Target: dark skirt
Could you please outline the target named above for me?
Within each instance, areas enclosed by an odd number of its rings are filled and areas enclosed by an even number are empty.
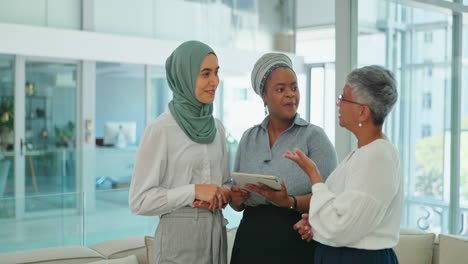
[[[309,242],[303,241],[297,231],[293,229],[293,225],[301,219],[301,213],[284,208],[268,205],[263,205],[256,207],[251,207],[247,206],[243,213],[243,217],[237,231],[232,251],[231,264],[266,263],[293,263],[298,264],[305,263],[309,264],[314,263],[314,253],[316,242]]]
[[[317,246],[315,252],[314,263],[317,264],[399,264],[398,260],[393,249],[369,250],[352,248],[344,247],[333,247],[321,244],[316,242]]]

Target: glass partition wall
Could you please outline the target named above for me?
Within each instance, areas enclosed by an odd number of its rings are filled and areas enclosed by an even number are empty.
[[[385,131],[399,148],[405,177],[405,205],[402,225],[438,233],[453,233],[468,236],[468,207],[467,199],[468,179],[466,167],[467,161],[466,151],[468,147],[465,132],[467,128],[465,120],[467,115],[466,98],[466,80],[468,76],[466,58],[462,63],[462,70],[458,71],[459,66],[455,60],[459,58],[459,49],[467,57],[466,43],[461,49],[458,43],[452,42],[456,37],[456,29],[463,28],[450,12],[440,12],[427,6],[415,7],[389,1],[368,1],[360,0],[358,7],[358,66],[377,64],[386,66],[394,72],[398,82],[399,100],[391,115],[387,120]],[[459,153],[453,153],[454,145],[459,145],[452,135],[457,135],[457,118],[461,118],[460,145]],[[461,90],[461,110],[454,110],[453,106],[460,98],[451,96]],[[463,43],[467,41],[467,32],[465,28]],[[453,170],[459,168],[460,171],[455,174]],[[461,77],[461,86],[456,82]]]
[[[14,71],[14,56],[0,55],[0,198],[13,196],[14,184],[14,143],[15,139],[14,128]],[[8,207],[4,204],[0,204],[0,218],[4,217],[7,213]]]
[[[129,186],[133,170],[137,147],[145,126],[145,92],[146,88],[145,77],[145,65],[136,65],[112,63],[96,63],[96,70],[96,189],[125,188]]]
[[[76,104],[77,82],[77,63],[60,63],[26,60],[25,67],[25,93],[24,138],[20,142],[20,149],[24,154],[26,195],[65,193],[77,191],[76,162]],[[53,200],[32,198],[26,200],[26,211],[42,211],[48,208],[54,208],[56,203],[61,205],[66,204],[72,208],[76,206],[76,201]]]
[[[127,202],[129,184],[138,143],[145,126],[163,112],[172,96],[165,77],[164,60],[180,41],[197,39],[209,44],[217,51],[222,65],[214,115],[225,123],[231,164],[242,132],[264,118],[262,99],[251,90],[250,71],[256,59],[263,53],[275,50],[294,53],[293,1],[267,0],[202,1],[182,0],[171,1],[145,0],[130,4],[125,1],[91,1],[72,0],[62,1],[38,1],[22,0],[5,3],[0,11],[0,32],[14,28],[11,43],[24,36],[48,34],[52,37],[42,38],[48,45],[36,45],[23,42],[11,46],[25,47],[9,53],[16,56],[0,55],[0,98],[1,109],[0,164],[0,219],[2,226],[0,236],[8,239],[0,240],[0,252],[61,245],[89,245],[113,238],[153,233],[158,217],[134,216],[129,212]],[[292,55],[299,79],[302,96],[307,94],[302,59]],[[230,221],[229,227],[236,227],[241,215],[227,208],[225,214]],[[193,23],[186,25],[178,22],[167,27],[168,13],[173,21],[175,17],[190,18]],[[78,46],[53,45],[67,39],[75,39]],[[122,132],[127,138],[125,144],[113,141]],[[306,118],[306,100],[302,100],[299,112]],[[23,7],[26,3],[34,8],[24,13]],[[112,46],[125,46],[116,53]],[[31,229],[40,230],[35,234],[26,232]],[[91,35],[98,40],[89,42]],[[103,47],[108,44],[102,52],[95,52]],[[78,61],[59,61],[66,58]],[[2,52],[5,45],[3,41],[0,45]],[[112,220],[117,218],[122,219],[118,223]]]
[[[39,61],[22,57],[0,56],[1,65],[1,107],[0,177],[1,197],[17,198],[0,203],[0,218],[21,218],[26,214],[54,210],[57,206],[76,207],[76,201],[57,200],[44,196],[37,198],[38,195],[73,192],[77,191],[77,183],[75,159],[75,126],[76,118],[77,64]]]
[[[460,131],[460,197],[461,219],[460,218],[461,226],[461,234],[468,234],[468,45],[465,44],[468,43],[468,18],[465,17],[463,23],[463,36],[462,43],[464,43],[462,49],[462,68],[461,91],[461,100]],[[468,5],[468,0],[464,2]]]

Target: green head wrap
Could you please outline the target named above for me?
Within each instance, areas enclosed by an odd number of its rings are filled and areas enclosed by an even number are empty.
[[[168,105],[170,111],[177,123],[189,138],[195,142],[204,144],[211,143],[214,139],[216,135],[216,128],[214,119],[212,115],[213,109],[212,103],[208,104],[204,104],[198,101],[195,96],[195,91],[196,83],[199,73],[201,64],[208,53],[215,53],[210,47],[203,43],[198,41],[187,41],[176,48],[166,61],[166,74],[169,86],[173,93],[173,99]]]

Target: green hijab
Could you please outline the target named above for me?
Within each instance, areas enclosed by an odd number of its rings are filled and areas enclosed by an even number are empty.
[[[215,53],[210,47],[203,43],[198,41],[187,41],[176,48],[166,61],[166,74],[169,86],[173,93],[173,98],[168,105],[171,113],[179,126],[191,140],[197,143],[206,144],[213,142],[217,132],[214,119],[212,114],[213,110],[213,103],[207,104],[199,102],[195,96],[195,91],[196,83],[199,73],[201,64],[208,53]]]

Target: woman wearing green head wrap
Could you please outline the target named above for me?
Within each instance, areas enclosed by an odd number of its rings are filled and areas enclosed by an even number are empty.
[[[221,210],[230,200],[230,179],[228,167],[224,127],[219,120],[215,120],[212,115],[215,93],[219,82],[217,57],[211,48],[205,44],[197,41],[188,41],[179,46],[166,61],[166,72],[169,85],[173,93],[173,98],[165,112],[146,128],[139,147],[129,194],[129,206],[134,214],[145,215],[160,215],[160,221],[155,234],[154,263],[190,263],[194,262],[210,264],[227,263],[227,257],[225,220]]]

